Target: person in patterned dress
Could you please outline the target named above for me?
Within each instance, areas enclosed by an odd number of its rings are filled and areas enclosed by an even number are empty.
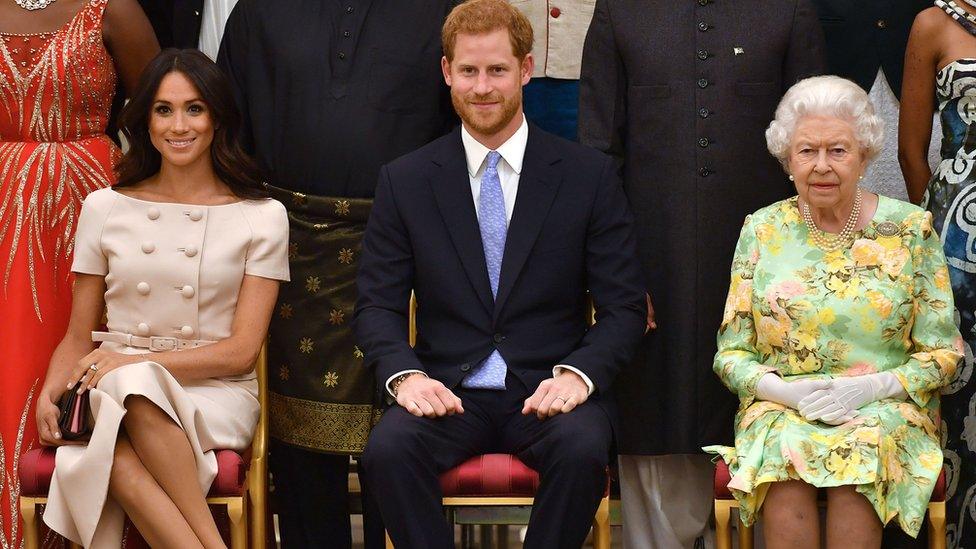
[[[0,502],[0,547],[18,549],[22,544],[20,522],[15,512],[19,489],[17,468],[19,456],[37,444],[37,432],[31,418],[47,363],[66,327],[70,311],[72,275],[70,269],[76,223],[83,199],[91,192],[114,182],[113,165],[121,153],[105,132],[118,79],[126,90],[132,90],[145,64],[159,51],[151,28],[136,0],[1,0],[0,5],[0,316],[6,320],[0,338],[5,360],[0,368]]]
[[[715,373],[739,398],[734,447],[710,446],[729,466],[732,477],[728,486],[738,501],[743,522],[752,525],[761,509],[767,547],[819,547],[817,488],[827,488],[827,547],[879,547],[883,523],[894,522],[910,535],[917,536],[943,460],[938,433],[940,389],[950,382],[962,354],[962,340],[952,318],[952,298],[945,258],[930,215],[916,206],[861,190],[858,182],[883,143],[883,126],[864,91],[852,82],[833,75],[802,80],[786,93],[766,134],[768,146],[794,181],[798,196],[764,207],[746,218],[734,255],[730,287],[714,362]]]
[[[973,505],[976,494],[976,384],[973,379],[973,348],[976,344],[976,258],[973,238],[976,233],[976,78],[976,7],[969,3],[938,0],[935,6],[921,12],[915,20],[907,47],[899,146],[902,169],[911,198],[932,213],[934,229],[941,235],[956,307],[956,321],[965,339],[966,359],[955,381],[943,390],[942,426],[945,443],[945,468],[947,475],[947,534],[949,547],[971,547],[976,545],[976,510]],[[941,121],[941,161],[933,171],[925,160],[924,151],[932,133],[932,114],[937,107]]]

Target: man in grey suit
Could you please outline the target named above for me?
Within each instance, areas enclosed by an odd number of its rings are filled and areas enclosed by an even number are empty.
[[[704,444],[731,443],[735,399],[712,372],[716,332],[721,320],[736,237],[747,213],[793,194],[782,169],[766,150],[764,132],[784,91],[799,79],[824,72],[824,46],[821,28],[809,0],[697,0],[693,2],[631,0],[598,0],[585,44],[581,80],[579,140],[616,157],[621,162],[626,192],[636,217],[639,247],[647,291],[653,301],[658,328],[645,336],[635,361],[619,375],[616,388],[621,420],[618,436],[625,547],[692,547],[705,532],[710,509],[712,464],[699,450]]]

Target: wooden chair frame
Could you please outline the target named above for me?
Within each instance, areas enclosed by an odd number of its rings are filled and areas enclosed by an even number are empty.
[[[509,508],[532,507],[535,498],[526,497],[453,496],[455,497],[443,497],[442,504],[446,511],[450,512],[451,508]],[[593,543],[594,549],[610,549],[611,542],[610,508],[609,493],[601,499],[593,521]],[[411,294],[409,306],[409,343],[411,347],[415,346],[417,333],[416,324],[416,312],[417,304],[415,295]],[[393,543],[387,534],[386,539],[386,549],[393,549]],[[590,321],[592,325],[594,313],[591,305]]]
[[[738,502],[734,499],[714,499],[714,507],[716,526],[716,549],[732,549],[731,524],[731,513],[733,509],[738,509]],[[946,506],[945,501],[929,502],[927,517],[929,526],[928,539],[928,549],[946,549]],[[742,523],[740,518],[737,525],[739,549],[752,549],[754,540],[753,526],[747,526]]]
[[[226,509],[230,524],[231,549],[264,549],[267,545],[267,519],[268,467],[267,455],[268,435],[268,390],[267,345],[263,345],[255,365],[259,389],[260,415],[250,450],[251,457],[242,495],[227,497],[207,497],[208,505],[223,505]],[[20,512],[23,521],[25,549],[38,549],[40,541],[37,507],[47,503],[47,497],[31,497],[21,496],[19,500]]]

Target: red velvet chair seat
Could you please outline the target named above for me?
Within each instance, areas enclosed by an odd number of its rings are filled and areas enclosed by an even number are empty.
[[[21,495],[27,497],[43,497],[47,495],[51,482],[55,465],[55,448],[49,448],[45,447],[31,450],[21,456],[19,466],[19,476],[21,484]],[[218,466],[218,472],[210,491],[208,497],[219,497],[238,496],[242,495],[249,458],[231,450],[218,450],[216,454]]]
[[[473,457],[441,475],[440,482],[444,497],[469,496],[494,497],[534,497],[539,485],[539,475],[513,455],[505,454],[486,454]]]
[[[727,486],[731,479],[731,475],[728,466],[721,458],[716,464],[714,476],[714,498],[718,500],[730,500],[734,498],[730,490]],[[930,498],[930,502],[940,502],[945,501],[946,485],[945,471],[943,468],[937,480],[936,485]]]

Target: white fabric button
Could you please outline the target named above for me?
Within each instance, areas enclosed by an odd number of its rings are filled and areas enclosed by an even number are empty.
[[[181,293],[183,297],[187,298],[191,298],[195,295],[195,291],[193,287],[189,285],[184,285],[181,289]]]
[[[188,257],[193,257],[198,253],[198,249],[194,246],[187,246],[184,250],[185,255]]]
[[[203,216],[203,212],[198,209],[194,209],[189,211],[189,218],[193,221],[197,221],[201,220]]]
[[[160,216],[160,212],[158,208],[154,207],[150,207],[147,212],[147,217],[151,220],[157,220]]]
[[[144,253],[149,254],[153,253],[155,249],[156,248],[154,243],[149,241],[147,241],[142,243],[141,248]]]
[[[143,295],[148,295],[151,289],[150,285],[146,282],[139,282],[136,288],[138,292]]]
[[[144,336],[149,335],[150,331],[150,326],[146,323],[139,323],[137,327],[137,331],[139,335]]]
[[[186,338],[190,337],[194,335],[194,331],[192,327],[187,325],[184,325],[180,330],[181,335],[185,338]]]

